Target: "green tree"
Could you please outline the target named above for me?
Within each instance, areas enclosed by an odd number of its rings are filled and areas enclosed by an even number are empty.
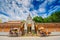
[[[0,18],[0,23],[2,23],[2,20]]]
[[[51,16],[47,17],[52,21],[50,22],[60,22],[60,11],[59,11],[52,13]]]
[[[33,18],[33,21],[41,23],[43,22],[43,18],[39,16],[40,17],[37,16]]]
[[[36,22],[42,23],[46,23],[55,22],[60,22],[60,11],[55,11],[57,12],[54,12],[49,16],[48,17],[43,19],[43,18],[39,16],[40,17],[37,16],[32,19]]]
[[[46,23],[50,20],[48,18],[44,18],[44,23]]]

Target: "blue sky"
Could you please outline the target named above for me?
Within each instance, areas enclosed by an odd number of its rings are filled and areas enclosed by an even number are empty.
[[[26,20],[27,17],[30,13],[31,17],[37,16],[40,16],[44,18],[50,15],[52,14],[50,13],[60,10],[60,0],[0,0],[0,20],[1,18],[3,22],[14,20]]]

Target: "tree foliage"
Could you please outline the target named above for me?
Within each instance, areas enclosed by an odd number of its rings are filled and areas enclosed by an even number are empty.
[[[33,21],[37,22],[41,22],[42,23],[43,22],[43,18],[39,16],[40,17],[37,16],[33,18]]]
[[[0,23],[2,23],[2,20],[0,18]]]
[[[42,23],[46,23],[55,22],[60,22],[60,11],[57,11],[51,14],[51,15],[46,18],[43,18],[39,16],[40,17],[37,16],[32,19],[36,22]]]
[[[60,11],[59,11],[52,13],[51,16],[47,17],[52,21],[50,22],[60,22]]]

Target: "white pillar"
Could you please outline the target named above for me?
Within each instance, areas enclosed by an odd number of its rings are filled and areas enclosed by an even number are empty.
[[[25,30],[27,30],[27,24],[25,22],[24,29]]]
[[[34,30],[34,23],[32,23],[32,30]]]

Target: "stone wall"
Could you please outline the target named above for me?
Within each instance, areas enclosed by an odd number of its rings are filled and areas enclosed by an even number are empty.
[[[10,28],[18,28],[23,27],[24,24],[22,23],[0,23],[0,32],[9,32]]]
[[[60,23],[35,23],[35,27],[38,27],[38,28],[35,29],[38,30],[39,26],[40,27],[44,27],[47,31],[52,32],[57,32],[55,31],[60,32]],[[9,31],[11,27],[15,27],[20,28],[18,27],[23,27],[24,24],[23,23],[19,24],[21,23],[0,23],[0,32],[5,31],[3,32],[8,32]]]
[[[54,31],[59,32],[60,32],[60,23],[35,23],[35,27],[36,25],[39,29],[39,27],[44,27],[47,31],[52,32],[56,32]]]

